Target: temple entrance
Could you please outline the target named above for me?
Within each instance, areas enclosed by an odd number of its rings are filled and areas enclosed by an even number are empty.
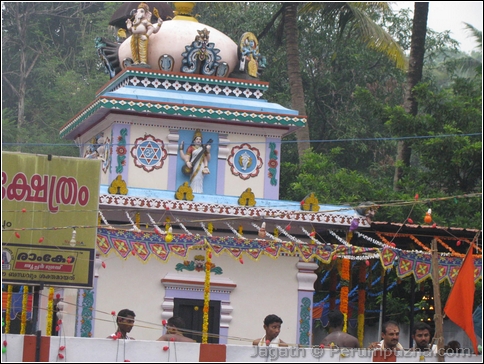
[[[193,339],[200,343],[202,342],[203,311],[204,301],[199,299],[198,299],[174,298],[174,306],[173,315],[181,317],[184,321],[186,326],[185,329],[188,330],[184,335]],[[208,343],[219,343],[219,342],[221,307],[221,301],[217,301],[211,300],[209,306],[209,316],[208,339]]]

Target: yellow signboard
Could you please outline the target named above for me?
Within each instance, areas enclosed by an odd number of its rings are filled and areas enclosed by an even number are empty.
[[[13,284],[58,286],[80,288],[92,288],[97,230],[101,161],[88,159],[6,152],[2,152],[2,282]]]

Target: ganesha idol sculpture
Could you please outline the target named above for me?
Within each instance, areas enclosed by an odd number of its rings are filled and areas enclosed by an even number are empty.
[[[196,18],[191,15],[191,9],[195,3],[173,3],[177,9],[173,19],[163,21],[155,7],[152,12],[158,20],[155,25],[151,23],[152,15],[149,6],[145,3],[140,3],[137,9],[133,9],[131,16],[125,23],[130,36],[118,47],[118,58],[120,70],[130,67],[150,68],[156,70],[212,75],[225,77],[236,68],[238,61],[237,44],[224,34],[216,29],[207,25],[199,23]]]

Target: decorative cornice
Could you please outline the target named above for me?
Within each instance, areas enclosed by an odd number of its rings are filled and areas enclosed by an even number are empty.
[[[275,242],[262,239],[241,239],[228,236],[216,236],[204,237],[199,235],[185,234],[174,234],[171,241],[167,242],[155,232],[118,230],[110,228],[102,228],[98,227],[97,246],[100,253],[106,256],[112,253],[117,254],[120,258],[125,259],[132,255],[145,262],[154,257],[165,262],[172,256],[187,259],[189,251],[209,244],[216,256],[225,253],[239,261],[244,254],[257,261],[262,255],[267,255],[273,258],[278,258],[286,252],[290,256],[297,257],[306,262],[310,262],[316,259],[326,264],[330,263],[335,255],[365,255],[378,253],[378,249],[352,246],[310,244],[302,242],[284,241]]]
[[[234,90],[238,88],[245,88],[250,93],[234,93],[229,96],[240,96],[245,98],[250,97],[259,99],[263,96],[263,92],[269,88],[269,84],[265,82],[249,82],[245,80],[233,79],[229,79],[198,75],[191,75],[183,73],[165,73],[157,71],[152,71],[131,69],[127,69],[98,91],[96,96],[98,97],[107,92],[111,92],[121,87],[129,84],[142,87],[172,89],[189,92],[198,92],[218,94],[216,93],[217,86],[221,91],[225,88]],[[197,84],[201,86],[199,89],[188,89],[182,86],[187,83],[190,84]],[[177,83],[183,87],[177,87]]]
[[[183,275],[178,274],[168,273],[165,277],[161,279],[162,284],[167,288],[176,289],[190,289],[196,291],[203,291],[205,282],[204,277],[205,276],[185,274]],[[211,277],[210,282],[210,287],[212,292],[218,292],[229,293],[235,289],[237,285],[231,280],[227,278],[219,277]]]
[[[315,271],[319,265],[313,262],[307,262],[301,261],[296,264],[298,271],[296,275],[298,283],[298,290],[303,291],[314,292],[314,282],[317,277]]]
[[[286,210],[277,208],[261,207],[251,207],[230,205],[181,200],[169,200],[153,198],[133,197],[119,195],[101,194],[99,200],[100,205],[104,207],[117,207],[162,210],[169,210],[173,212],[186,212],[213,215],[215,214],[233,217],[245,217],[273,219],[290,222],[302,222],[328,224],[334,226],[349,227],[356,217],[341,213],[341,211],[329,212],[310,212]],[[359,227],[369,226],[368,221],[364,218],[359,218]]]
[[[87,119],[99,110],[103,109],[108,110],[119,110],[159,115],[176,116],[223,120],[225,122],[244,122],[260,124],[278,125],[289,127],[303,127],[306,123],[306,116],[288,115],[254,111],[239,111],[230,109],[215,107],[206,107],[182,104],[164,103],[158,102],[126,99],[110,97],[101,97],[95,101],[62,128],[60,132],[60,137],[64,138]]]

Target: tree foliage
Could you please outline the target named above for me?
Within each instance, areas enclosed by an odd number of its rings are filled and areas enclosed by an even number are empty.
[[[424,82],[414,90],[420,106],[417,116],[406,114],[402,107],[405,73],[394,65],[393,61],[351,36],[356,23],[347,22],[347,27],[332,27],[327,25],[338,18],[337,3],[326,3],[324,7],[314,4],[306,6],[317,8],[298,13],[299,53],[311,140],[311,148],[300,167],[295,134],[285,137],[282,152],[281,199],[300,200],[310,191],[315,191],[322,203],[353,204],[368,201],[399,201],[412,198],[418,191],[422,196],[441,197],[481,191],[482,145],[480,140],[482,113],[481,81],[482,65],[476,68],[472,77],[463,78],[457,65],[461,55],[447,32],[437,33],[429,29],[426,39]],[[74,144],[58,138],[58,129],[93,99],[96,91],[109,78],[95,52],[94,38],[99,35],[115,41],[114,31],[106,24],[120,3],[82,3],[6,3],[2,11],[3,70],[2,97],[3,104],[2,133],[3,148],[31,152],[74,155],[79,153]],[[281,3],[198,3],[195,9],[201,22],[212,25],[237,42],[246,30],[261,36],[261,51],[269,61],[261,79],[271,83],[266,99],[291,108],[286,50],[282,47],[284,23],[280,15]],[[376,11],[367,7],[364,12],[373,21],[378,23],[399,42],[404,52],[409,50],[411,33],[411,14],[406,9],[398,13]],[[447,207],[445,211],[434,210],[446,223],[466,227],[479,227],[481,199],[470,198],[468,203],[440,202]],[[413,165],[404,171],[408,174],[400,183],[402,189],[399,194],[391,191],[392,172],[395,165],[396,140],[401,137],[410,137]],[[382,220],[402,221],[406,215],[397,208],[385,207],[380,209],[378,218]],[[24,98],[18,91],[23,79],[25,83]],[[479,31],[470,27],[479,44]],[[463,135],[437,138],[438,135]],[[20,57],[26,58],[23,67]]]
[[[2,4],[2,80],[2,94],[3,112],[10,116],[16,114],[15,123],[10,117],[2,120],[2,126],[8,130],[7,135],[2,135],[3,147],[25,152],[67,155],[78,155],[78,151],[74,144],[58,138],[60,127],[68,120],[94,99],[96,90],[110,78],[99,71],[100,62],[95,52],[94,41],[95,36],[109,36],[110,32],[107,24],[118,3],[70,2],[59,3],[45,2],[7,2]]]

